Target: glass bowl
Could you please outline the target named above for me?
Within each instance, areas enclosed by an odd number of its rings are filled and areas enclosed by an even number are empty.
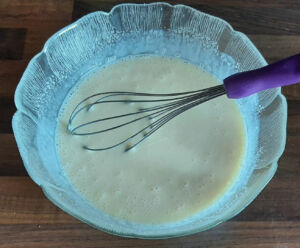
[[[17,109],[12,122],[16,141],[25,166],[31,178],[41,187],[45,194],[53,203],[66,212],[88,224],[109,233],[128,237],[151,238],[165,238],[190,234],[208,229],[231,218],[245,208],[261,191],[273,176],[277,168],[277,162],[284,149],[286,134],[287,107],[286,101],[279,88],[262,92],[238,101],[246,125],[247,145],[243,166],[240,173],[228,192],[217,202],[206,210],[187,219],[173,223],[157,225],[142,225],[114,218],[96,209],[81,197],[71,185],[65,176],[60,165],[55,144],[55,134],[58,113],[64,99],[72,87],[93,71],[102,66],[128,56],[141,55],[158,55],[180,58],[200,66],[220,80],[236,72],[253,69],[266,65],[266,61],[247,37],[243,34],[234,30],[228,23],[221,19],[204,13],[183,5],[172,5],[165,3],[154,3],[152,4],[123,4],[115,6],[109,13],[99,11],[87,15],[53,35],[46,43],[42,51],[31,60],[23,75],[15,93],[15,102]]]

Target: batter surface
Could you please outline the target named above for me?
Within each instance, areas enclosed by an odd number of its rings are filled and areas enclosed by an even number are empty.
[[[74,136],[67,132],[66,128],[71,112],[80,101],[88,96],[99,92],[112,91],[127,91],[157,93],[167,93],[196,90],[217,85],[217,79],[193,65],[184,62],[180,60],[161,57],[138,57],[122,61],[101,69],[83,81],[70,93],[60,111],[59,122],[57,129],[57,149],[62,167],[66,175],[72,184],[85,199],[104,212],[115,217],[139,223],[154,224],[177,221],[191,216],[205,209],[217,201],[229,188],[238,174],[242,163],[245,147],[245,132],[242,117],[236,103],[224,96],[198,106],[176,117],[132,150],[124,152],[125,145],[111,150],[96,152],[85,150],[81,146],[99,147],[103,144],[108,144],[116,139],[114,133],[102,135],[82,136]],[[76,122],[83,123],[89,120],[100,118],[101,112],[112,113],[118,110],[118,105],[108,106],[104,110],[98,107],[77,117]],[[128,110],[138,107],[129,105]],[[124,131],[123,136],[129,135]]]

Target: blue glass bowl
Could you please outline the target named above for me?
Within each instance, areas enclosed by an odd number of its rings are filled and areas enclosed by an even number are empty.
[[[30,176],[43,190],[46,196],[56,205],[64,211],[98,229],[121,236],[145,238],[164,238],[185,235],[203,231],[229,219],[245,208],[261,191],[273,176],[277,168],[277,162],[283,151],[285,143],[287,110],[286,101],[280,92],[280,88],[266,91],[238,101],[245,122],[247,134],[247,147],[243,166],[239,176],[230,189],[217,203],[203,212],[182,221],[161,225],[142,225],[114,218],[96,209],[83,199],[71,185],[61,169],[55,145],[55,133],[58,113],[64,99],[72,87],[92,71],[104,65],[128,56],[147,54],[181,58],[199,66],[221,80],[233,73],[252,69],[266,65],[264,58],[245,35],[232,29],[228,23],[221,19],[182,5],[173,6],[166,3],[140,4],[124,4],[116,6],[108,13],[99,11],[87,15],[53,35],[46,43],[42,51],[33,58],[24,73],[15,93],[15,103],[18,109],[13,118],[13,128],[18,147],[25,166]]]

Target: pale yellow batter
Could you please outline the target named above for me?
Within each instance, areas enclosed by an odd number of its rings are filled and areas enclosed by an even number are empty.
[[[100,92],[111,91],[128,91],[158,93],[167,93],[196,90],[217,85],[217,80],[197,67],[179,60],[160,57],[139,57],[133,59],[125,60],[100,70],[82,82],[66,101],[60,113],[60,119],[57,131],[57,148],[64,171],[70,181],[85,199],[104,212],[118,218],[140,223],[163,223],[177,221],[191,216],[205,209],[217,201],[231,186],[240,169],[243,158],[245,146],[245,132],[242,118],[236,103],[224,96],[198,106],[184,113],[172,120],[134,149],[124,153],[124,146],[116,149],[98,152],[83,150],[82,145],[98,147],[104,144],[108,144],[116,139],[114,133],[108,135],[80,136],[73,136],[66,132],[66,127],[70,114],[76,105],[87,96]],[[90,119],[99,119],[98,107],[78,117],[78,123],[83,123]],[[106,113],[114,112],[116,107],[107,106]],[[127,108],[136,108],[135,105]]]

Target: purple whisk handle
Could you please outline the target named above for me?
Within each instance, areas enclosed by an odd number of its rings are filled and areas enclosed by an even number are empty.
[[[226,92],[228,98],[236,99],[246,97],[258,92],[269,89],[293,84],[300,83],[300,53],[277,62],[258,69],[239,73],[232,75],[228,77],[223,81]]]

